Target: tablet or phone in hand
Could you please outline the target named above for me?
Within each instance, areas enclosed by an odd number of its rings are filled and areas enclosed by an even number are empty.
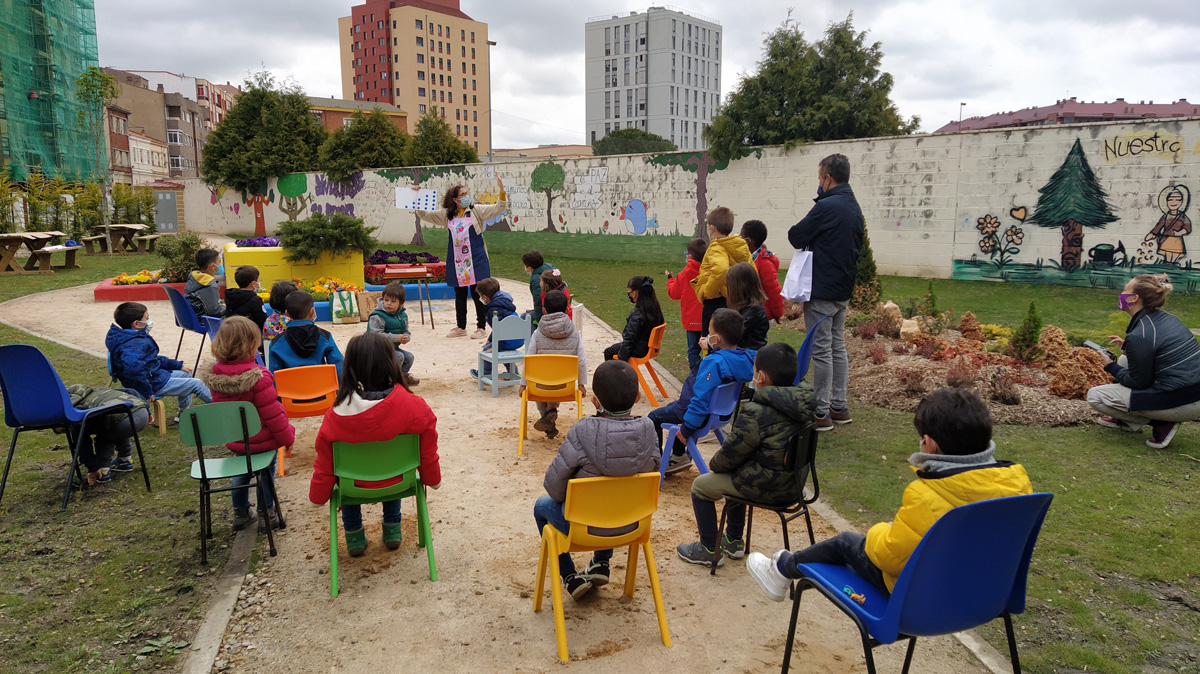
[[[1113,358],[1112,352],[1098,344],[1089,340],[1085,340],[1084,346],[1088,347],[1098,352],[1102,353],[1106,355],[1111,359]]]

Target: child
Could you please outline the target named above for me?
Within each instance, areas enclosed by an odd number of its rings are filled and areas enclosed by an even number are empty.
[[[709,330],[708,323],[714,311],[727,306],[725,277],[729,268],[740,262],[751,261],[750,251],[745,241],[740,236],[731,236],[734,220],[734,213],[728,207],[718,207],[709,213],[706,219],[709,237],[711,241],[705,253],[696,277],[690,282],[702,304],[702,335],[707,335]]]
[[[199,376],[213,393],[213,400],[218,402],[241,401],[252,403],[257,410],[262,429],[250,439],[249,453],[275,452],[281,447],[291,448],[295,439],[295,432],[279,399],[271,372],[254,361],[261,342],[261,330],[245,317],[233,316],[226,319],[212,340],[211,351],[217,362]],[[230,491],[234,512],[233,531],[240,531],[256,521],[257,513],[251,509],[246,486],[251,480],[249,475],[233,477],[230,486],[242,488]],[[268,518],[259,522],[259,532],[266,533],[268,524],[273,528],[286,528],[286,517],[280,517],[274,509],[272,476],[275,472],[276,462],[275,458],[261,475],[267,476],[265,483],[258,486],[262,509],[270,513]],[[239,440],[226,444],[229,450],[240,455],[246,451],[245,443]]]
[[[591,400],[598,414],[578,420],[571,428],[545,475],[544,484],[547,494],[536,501],[534,513],[539,532],[547,523],[562,533],[569,533],[569,526],[564,517],[563,509],[568,483],[571,479],[604,476],[625,476],[657,470],[658,460],[654,450],[653,425],[647,418],[629,415],[639,396],[637,375],[627,362],[607,360],[599,365],[593,377]],[[570,553],[559,554],[559,569],[565,591],[578,601],[593,588],[607,583],[610,575],[609,561],[612,556],[612,549],[595,551],[584,573],[578,575]]]
[[[114,412],[89,419],[87,433],[81,440],[79,460],[87,469],[87,482],[89,486],[112,481],[111,472],[130,472],[134,470],[132,459],[134,444],[131,439],[139,431],[147,427],[150,419],[149,404],[135,394],[126,390],[76,384],[67,387],[71,404],[78,409],[98,408],[119,403],[129,403],[132,419],[123,411]],[[82,430],[82,424],[73,424],[72,433],[78,433]]]
[[[764,304],[769,320],[777,321],[783,316],[784,304],[778,275],[779,269],[779,258],[766,248],[767,230],[765,224],[758,220],[749,220],[743,224],[740,235],[747,243],[767,298]]]
[[[220,253],[212,249],[202,249],[196,252],[195,260],[197,269],[190,274],[184,289],[185,296],[197,298],[203,306],[202,315],[221,317],[225,315],[226,308],[220,299],[220,290],[217,277],[223,273],[223,268],[220,264]]]
[[[340,381],[343,357],[332,336],[328,331],[319,328],[314,324],[315,312],[312,296],[308,292],[299,290],[288,294],[286,301],[286,311],[289,321],[281,339],[274,340],[270,349],[269,366],[272,373],[282,369],[309,365],[335,364]]]
[[[743,403],[722,446],[707,463],[711,472],[697,477],[692,484],[692,502],[700,537],[699,542],[678,545],[677,553],[684,561],[697,564],[724,564],[724,557],[740,559],[746,555],[742,538],[746,512],[745,505],[727,506],[727,530],[718,547],[718,522],[715,502],[727,496],[767,503],[792,503],[797,499],[795,473],[785,469],[787,453],[796,435],[813,417],[811,389],[805,383],[803,387],[792,386],[798,366],[796,351],[785,343],[772,343],[761,349],[755,357],[753,381],[757,385],[752,399]]]
[[[383,334],[373,332],[353,337],[348,344],[345,372],[333,407],[326,412],[315,443],[317,453],[310,483],[310,501],[318,506],[328,502],[337,479],[333,472],[333,442],[365,443],[391,440],[401,434],[419,435],[420,456],[419,475],[422,484],[433,489],[440,489],[441,483],[436,417],[426,402],[408,389],[394,353],[393,344]],[[359,505],[343,505],[341,509],[347,548],[351,556],[362,556],[368,544]],[[401,544],[401,499],[383,502],[382,540],[389,550],[396,550]],[[401,480],[394,478],[383,482],[363,486],[388,486]]]
[[[553,265],[545,262],[543,256],[539,251],[533,250],[522,255],[522,260],[526,272],[530,274],[530,280],[529,285],[534,307],[532,314],[532,322],[535,327],[544,313],[541,301],[542,290],[541,283],[542,276],[544,272],[555,269]]]
[[[563,292],[556,290],[552,290],[546,294],[544,302],[546,312],[538,326],[533,332],[525,351],[526,357],[541,354],[557,354],[574,355],[578,357],[578,386],[583,395],[587,395],[586,384],[588,370],[583,342],[574,325],[565,311],[568,300]],[[559,434],[556,426],[558,403],[539,402],[535,403],[540,418],[534,425],[535,430],[546,432],[547,439],[552,439]],[[519,392],[525,391],[524,377]]]
[[[743,334],[743,318],[735,311],[723,307],[713,313],[707,345],[711,350],[694,373],[685,380],[678,400],[653,410],[648,415],[655,425],[657,447],[662,450],[662,427],[664,423],[681,424],[680,433],[676,438],[666,472],[671,473],[686,469],[693,463],[686,449],[685,440],[696,432],[707,420],[711,393],[718,385],[735,381],[744,383],[753,379],[755,352],[736,347]]]
[[[509,294],[499,289],[499,282],[489,277],[479,281],[476,288],[481,300],[485,306],[485,316],[486,324],[494,328],[501,320],[516,313],[516,308],[512,298]],[[525,340],[515,339],[499,341],[499,347],[501,351],[509,351],[519,349],[523,346]],[[480,350],[484,353],[490,353],[492,348],[490,333],[486,338],[486,345]],[[491,364],[485,361],[483,375],[491,375]],[[470,375],[477,379],[479,374],[476,369],[470,369]],[[513,370],[513,366],[510,362],[506,367],[510,376]]]
[[[766,298],[756,270],[751,262],[741,262],[731,267],[726,276],[728,306],[741,314],[744,320],[743,337],[737,346],[754,350],[762,348],[766,345],[770,324],[763,303]]]
[[[943,388],[928,395],[919,403],[914,418],[914,425],[920,438],[920,450],[908,458],[917,478],[905,488],[901,505],[892,522],[881,522],[872,526],[867,535],[848,531],[795,553],[782,550],[769,559],[760,553],[752,553],[747,560],[747,568],[764,593],[774,601],[783,601],[791,581],[801,575],[795,565],[803,563],[843,564],[883,591],[890,593],[910,556],[922,538],[939,518],[954,507],[985,500],[1032,493],[1032,487],[1025,470],[1020,464],[995,459],[991,420],[986,405],[973,393],[956,388]]]
[[[649,350],[649,343],[650,334],[654,328],[665,323],[664,317],[653,287],[653,278],[646,276],[635,276],[627,283],[627,294],[629,301],[636,306],[628,315],[621,342],[606,348],[603,355],[605,361],[615,358],[626,361],[633,357],[640,358],[646,356]]]
[[[537,301],[544,304],[544,297],[549,291],[558,290],[564,294],[567,302],[566,310],[565,312],[569,318],[573,319],[573,311],[571,305],[571,295],[568,287],[566,283],[562,278],[561,270],[557,269],[551,269],[543,272],[540,282],[541,291]],[[546,312],[543,305],[543,313]]]
[[[408,326],[408,319],[404,305],[407,294],[402,283],[394,281],[386,286],[382,293],[379,305],[368,317],[368,332],[384,334],[394,345],[396,356],[401,362],[401,370],[407,377],[407,384],[411,386],[419,384],[419,380],[408,374],[415,359],[414,354],[400,348],[400,345],[410,343],[411,337]]]
[[[239,288],[231,288],[226,290],[226,315],[241,316],[248,318],[256,324],[261,334],[264,329],[267,318],[261,298],[257,294],[261,287],[259,280],[260,272],[256,267],[249,265],[243,265],[236,269],[234,279]]]
[[[272,286],[268,301],[274,312],[267,319],[263,327],[263,337],[267,339],[274,339],[282,335],[286,327],[287,320],[286,313],[286,299],[289,294],[299,289],[295,283],[289,280],[278,280]]]
[[[703,239],[697,238],[690,241],[687,245],[688,260],[683,270],[673,276],[670,271],[666,271],[668,296],[672,299],[680,301],[681,317],[682,324],[687,336],[689,372],[695,372],[701,360],[699,341],[701,337],[702,306],[691,284],[699,270],[707,245]]]
[[[131,389],[144,399],[150,401],[156,397],[177,396],[179,413],[190,407],[193,394],[205,402],[211,402],[210,390],[199,380],[192,377],[190,369],[185,367],[182,362],[159,355],[157,343],[148,334],[154,325],[144,304],[124,301],[114,311],[114,323],[107,333],[105,343],[109,352],[113,373],[121,382],[123,387]]]

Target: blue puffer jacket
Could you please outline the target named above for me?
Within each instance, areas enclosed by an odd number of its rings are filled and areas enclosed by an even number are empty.
[[[1130,411],[1170,409],[1195,402],[1200,399],[1200,346],[1186,325],[1176,316],[1160,309],[1152,312],[1142,311],[1134,315],[1129,324],[1123,348],[1129,367],[1122,367],[1114,361],[1104,368],[1120,384],[1132,389]]]
[[[684,425],[690,432],[698,429],[706,422],[709,412],[709,403],[713,390],[719,385],[735,381],[745,383],[753,379],[756,352],[752,350],[740,349],[719,349],[703,358],[696,372],[691,399],[687,404],[687,408],[684,418]],[[685,436],[690,437],[691,433],[685,431]]]
[[[516,313],[516,308],[512,297],[504,291],[498,290],[485,307],[485,315],[487,324],[493,327],[505,318]],[[502,340],[499,344],[500,350],[516,350],[523,346],[524,340]],[[487,339],[487,344],[491,342],[490,334]]]
[[[159,355],[158,346],[145,330],[123,329],[113,323],[106,336],[105,343],[111,355],[111,363],[114,375],[119,379],[123,386],[134,390],[145,399],[149,399],[154,393],[162,388],[170,377],[169,372],[183,368],[183,362]]]

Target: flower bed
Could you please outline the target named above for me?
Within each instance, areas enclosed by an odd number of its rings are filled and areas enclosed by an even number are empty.
[[[145,270],[141,270],[134,275],[130,275],[124,272],[112,279],[112,285],[117,286],[139,285],[157,283],[161,275],[157,272],[152,272]]]
[[[115,279],[109,278],[96,285],[93,291],[93,298],[95,302],[122,302],[131,301],[136,302],[159,301],[168,301],[167,296],[163,286],[170,286],[183,293],[186,283],[144,283],[120,285],[113,284]],[[224,297],[224,288],[221,288],[221,296]]]
[[[279,247],[243,247],[230,243],[224,248],[224,263],[228,271],[242,265],[254,265],[260,270],[260,281],[263,287],[268,288],[277,280],[297,277],[306,278],[335,277],[361,288],[364,283],[362,253],[354,252],[334,258],[328,254],[323,255],[321,261],[316,263],[290,262],[284,260],[285,250]]]
[[[428,252],[424,252],[412,253],[402,250],[389,251],[378,249],[368,257],[367,263],[373,265],[398,264],[411,264],[426,265],[429,263],[437,263],[441,262],[440,258]]]
[[[275,237],[256,237],[238,240],[235,243],[236,246],[245,248],[247,247],[254,248],[275,247],[279,247],[279,239]]]

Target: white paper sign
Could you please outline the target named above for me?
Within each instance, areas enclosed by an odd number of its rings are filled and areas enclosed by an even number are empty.
[[[403,210],[415,210],[434,211],[438,209],[438,196],[436,190],[428,189],[415,190],[399,186],[396,190],[396,208]]]

